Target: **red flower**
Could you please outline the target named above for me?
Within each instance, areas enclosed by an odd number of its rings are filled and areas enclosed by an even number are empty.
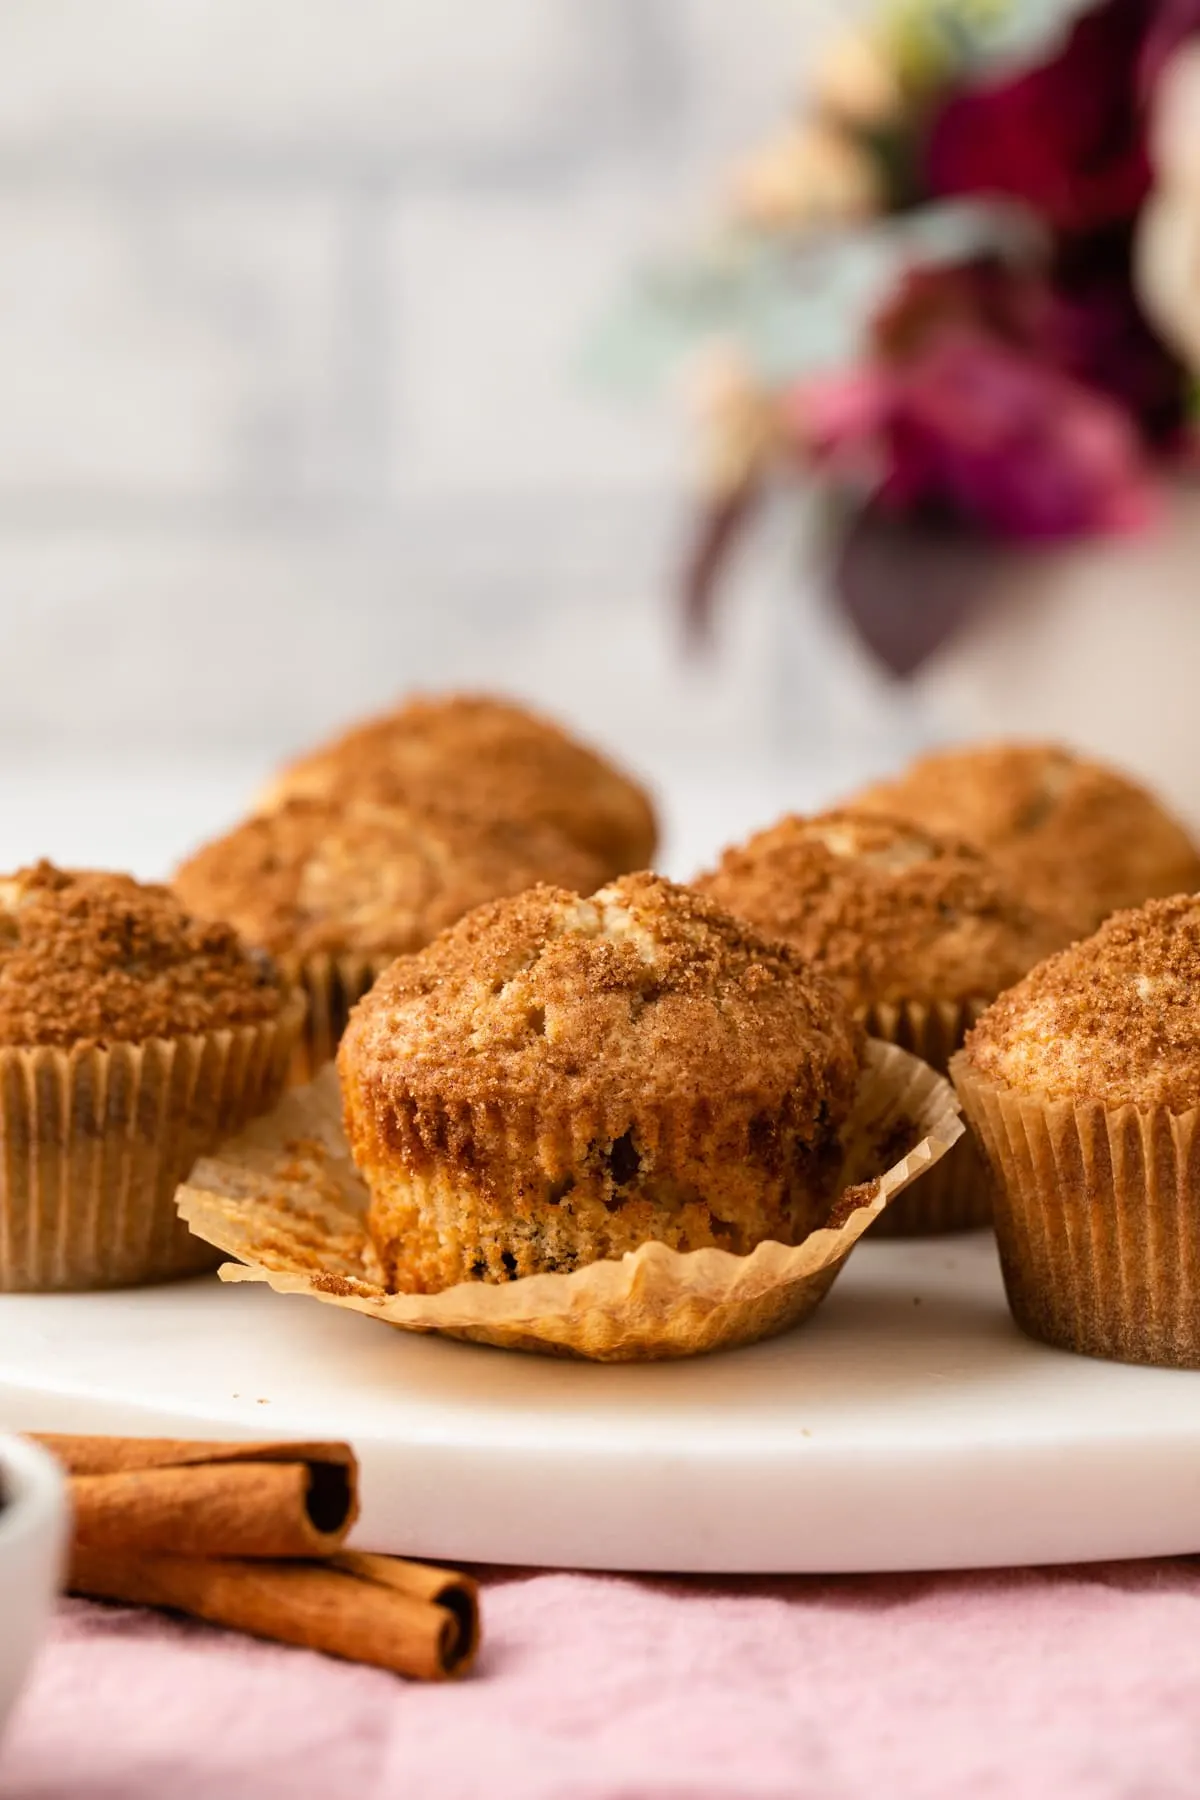
[[[1024,201],[1060,232],[1084,232],[1130,220],[1146,194],[1150,179],[1138,76],[1142,58],[1153,50],[1160,21],[1165,33],[1167,13],[1196,8],[1193,0],[1159,8],[1153,0],[1108,0],[1079,19],[1057,56],[1003,83],[967,91],[949,100],[933,121],[927,145],[925,172],[934,195],[992,195]]]
[[[872,489],[880,509],[903,513],[934,511],[1006,538],[1045,541],[1134,528],[1150,511],[1146,466],[1138,437],[1122,408],[1024,351],[977,333],[961,330],[931,340],[911,361],[896,369],[882,363],[844,379],[808,384],[795,394],[796,425],[818,457]]]

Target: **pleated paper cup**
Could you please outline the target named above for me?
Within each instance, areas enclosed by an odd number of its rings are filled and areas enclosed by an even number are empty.
[[[287,971],[307,995],[308,1008],[304,1029],[296,1043],[290,1079],[297,1085],[311,1081],[334,1057],[354,1004],[368,992],[394,958],[390,956],[375,957],[327,954],[307,958]]]
[[[1031,1336],[1065,1350],[1126,1362],[1194,1368],[1200,1364],[1200,1112],[1107,1108],[1098,1102],[1054,1101],[1008,1089],[982,1078],[964,1052],[952,1059],[953,1079],[994,1175],[995,1226],[1008,1299],[1016,1322]]]
[[[975,1139],[968,1131],[930,1173],[887,1208],[874,1229],[875,1236],[912,1237],[965,1231],[991,1226],[992,1216],[989,1175]],[[941,1075],[947,1072],[950,1060],[988,1003],[983,998],[957,1002],[921,1002],[883,1003],[872,1008],[863,1022],[872,1037],[897,1045],[922,1059]]]
[[[958,1104],[947,1081],[898,1047],[872,1042],[850,1127],[840,1193],[828,1223],[795,1248],[768,1241],[743,1258],[715,1248],[679,1253],[653,1241],[617,1260],[595,1262],[568,1274],[532,1275],[501,1284],[466,1282],[432,1295],[388,1293],[365,1223],[368,1194],[348,1155],[335,1070],[329,1069],[309,1088],[290,1091],[276,1110],[198,1166],[178,1195],[179,1210],[193,1231],[240,1261],[220,1271],[225,1280],[265,1282],[279,1293],[301,1293],[408,1330],[440,1333],[515,1349],[609,1361],[676,1358],[754,1341],[791,1328],[817,1308],[858,1239],[902,1190],[932,1169],[963,1133]]]
[[[97,1048],[0,1047],[0,1292],[81,1291],[142,1284],[210,1271],[218,1260],[211,1245],[190,1235],[173,1206],[175,1190],[198,1156],[275,1104],[283,1091],[305,1003],[296,995],[276,1021],[198,1035]]]

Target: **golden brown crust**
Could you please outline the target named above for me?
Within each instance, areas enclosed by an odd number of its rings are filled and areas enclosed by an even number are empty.
[[[44,862],[0,881],[0,1044],[23,1047],[144,1042],[153,1038],[172,1038],[272,1020],[281,1013],[285,996],[269,960],[249,954],[229,925],[201,924],[188,915],[167,888],[142,885],[125,875],[96,872],[64,872]]]
[[[873,785],[847,803],[854,809],[910,819],[933,831],[968,838],[987,849],[1028,899],[1046,910],[1060,909],[1077,932],[1088,932],[1116,909],[1200,887],[1200,852],[1184,829],[1147,790],[1126,776],[1055,744],[997,743],[951,749],[921,758],[899,777]]]
[[[656,848],[657,828],[653,805],[643,789],[596,752],[573,738],[552,722],[520,706],[487,695],[415,696],[394,712],[365,722],[286,767],[267,793],[268,805],[296,796],[358,796],[382,802],[400,801],[420,807],[445,807],[478,817],[539,821],[552,826],[601,860],[603,877],[650,865]]]
[[[590,892],[605,876],[599,859],[567,841],[552,827],[529,821],[479,819],[358,800],[298,799],[248,821],[198,851],[177,872],[173,885],[187,906],[200,916],[228,920],[249,941],[267,950],[291,968],[317,957],[351,954],[378,961],[418,949],[466,913],[485,901],[549,881]]]
[[[1164,1108],[1177,1114],[1200,1107],[1200,897],[1180,896],[1116,914],[1089,939],[1068,948],[1037,967],[986,1011],[965,1040],[970,1063],[979,1074],[998,1084],[1050,1100],[1096,1100],[1108,1107]]]
[[[856,1092],[865,1040],[837,993],[790,949],[762,937],[700,896],[647,874],[617,881],[588,900],[547,887],[477,910],[419,955],[396,962],[355,1010],[339,1055],[351,1147],[374,1196],[373,1229],[394,1281],[422,1286],[470,1275],[494,1280],[614,1254],[654,1235],[688,1249],[710,1242],[741,1250],[770,1235],[797,1242],[823,1218],[838,1165],[838,1136]],[[443,1191],[449,1185],[476,1223],[470,1262],[453,1273],[470,1235],[465,1226],[448,1254]]]
[[[989,858],[972,846],[899,820],[834,811],[808,819],[792,815],[725,852],[718,868],[695,883],[699,889],[764,932],[785,939],[836,984],[856,1011],[904,1001],[961,1002],[994,996],[1067,940],[1064,925],[1041,916],[1017,896]]]

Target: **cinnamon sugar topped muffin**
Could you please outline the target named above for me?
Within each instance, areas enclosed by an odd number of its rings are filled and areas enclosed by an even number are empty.
[[[63,872],[44,862],[0,881],[0,1233],[0,1291],[92,1289],[162,1280],[211,1268],[217,1260],[210,1246],[191,1236],[176,1214],[174,1192],[199,1157],[275,1103],[282,1091],[304,1008],[302,997],[286,989],[269,958],[246,950],[229,925],[198,924],[169,891],[119,874]]]
[[[994,1177],[996,1231],[1008,1297],[1016,1321],[1034,1337],[1086,1354],[1171,1366],[1200,1366],[1200,897],[1178,896],[1116,914],[1090,938],[1041,964],[985,1012],[952,1065],[953,1078]]]
[[[279,1016],[285,994],[268,959],[250,955],[229,925],[197,923],[166,888],[139,884],[128,876],[96,872],[66,872],[44,862],[0,880],[0,1043],[23,1046],[134,1042],[258,1023]]]
[[[1096,1100],[1105,1105],[1186,1112],[1200,1107],[1200,897],[1179,896],[1113,915],[1092,937],[1045,961],[996,1001],[968,1036],[966,1053],[974,1068],[992,1080],[1055,1100]]]
[[[609,762],[548,720],[516,704],[487,696],[413,697],[396,711],[361,724],[285,768],[263,798],[267,806],[298,796],[355,796],[451,809],[477,817],[533,820],[554,826],[579,847],[599,857],[605,876],[650,864],[658,837],[654,811],[646,792]]]
[[[857,811],[870,810],[913,820],[935,831],[964,837],[986,848],[1028,899],[1048,910],[1058,908],[1078,932],[1088,932],[1116,909],[1200,887],[1200,853],[1185,830],[1144,787],[1113,769],[1054,744],[999,743],[950,749],[921,758],[899,777],[873,785],[848,803]]]
[[[431,1292],[465,1279],[503,1280],[617,1256],[652,1238],[681,1251],[713,1245],[743,1254],[765,1238],[798,1243],[827,1217],[841,1160],[840,1138],[857,1090],[866,1040],[837,993],[786,947],[763,937],[698,895],[648,874],[617,881],[588,899],[548,887],[480,908],[416,956],[395,963],[354,1013],[338,1057],[351,1149],[371,1193],[370,1228],[393,1287]]]
[[[971,1022],[994,995],[1063,943],[1070,934],[1062,920],[1044,917],[1017,896],[1007,878],[980,849],[899,819],[842,811],[811,818],[789,817],[725,853],[719,868],[696,885],[761,929],[785,938],[836,984],[872,1036],[901,1045],[943,1073]],[[903,1194],[875,1227],[880,1235],[922,1235],[985,1225],[991,1217],[986,1174],[969,1139],[962,1140],[926,1179]]]
[[[788,940],[838,986],[854,1008],[864,1013],[881,1004],[917,1000],[954,1002],[993,996],[1064,942],[1064,931],[1023,902],[988,858],[971,845],[896,819],[835,811],[812,818],[790,816],[724,853],[718,868],[695,883],[700,890],[765,931]]]

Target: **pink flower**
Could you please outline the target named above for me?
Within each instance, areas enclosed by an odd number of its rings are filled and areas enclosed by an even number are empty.
[[[878,364],[858,377],[805,385],[793,397],[792,416],[799,438],[822,460],[873,490],[880,508],[897,512],[928,511],[950,516],[1002,537],[1041,541],[1136,528],[1152,511],[1147,468],[1137,433],[1120,407],[1019,349],[964,329],[934,340],[901,367]]]

